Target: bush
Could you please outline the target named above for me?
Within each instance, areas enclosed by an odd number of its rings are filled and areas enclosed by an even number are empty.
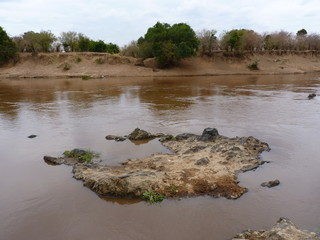
[[[163,201],[165,197],[163,195],[155,193],[156,192],[151,191],[147,191],[143,193],[142,198],[148,202],[151,203],[155,203]]]
[[[246,66],[251,70],[259,70],[258,64],[258,60],[256,60],[251,63]]]
[[[92,78],[88,75],[84,75],[80,78],[82,78],[82,80],[88,80]]]
[[[79,63],[83,60],[79,57],[77,57],[75,60],[75,62]]]
[[[95,63],[100,64],[102,64],[106,61],[102,58],[97,58],[95,61]]]
[[[90,163],[91,162],[93,158],[99,158],[100,156],[100,154],[92,152],[93,151],[87,150],[78,149],[74,149],[70,151],[68,151],[68,150],[63,153],[64,156],[70,158],[76,158],[81,161]]]
[[[2,65],[8,62],[13,59],[17,56],[18,49],[16,45],[3,29],[4,28],[0,27],[0,65]]]
[[[68,63],[64,63],[63,68],[64,71],[70,70],[71,69],[71,65]]]

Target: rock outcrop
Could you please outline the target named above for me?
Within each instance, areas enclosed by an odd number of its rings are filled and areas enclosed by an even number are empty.
[[[100,195],[110,195],[120,197],[127,197],[140,198],[144,192],[150,191],[169,197],[177,197],[207,195],[214,197],[223,197],[231,199],[237,199],[248,190],[238,185],[237,177],[237,173],[255,169],[265,162],[259,159],[259,154],[270,149],[267,143],[262,142],[253,137],[240,137],[230,138],[219,135],[218,131],[213,128],[208,128],[204,130],[202,135],[188,134],[181,134],[176,136],[164,135],[160,138],[163,145],[172,150],[173,154],[156,154],[143,159],[129,159],[120,166],[107,166],[96,164],[87,164],[78,163],[74,164],[73,169],[74,177],[83,181],[85,185]]]
[[[280,218],[277,222],[269,231],[263,230],[251,231],[253,230],[247,230],[240,234],[236,235],[233,239],[234,240],[243,240],[247,239],[252,240],[320,240],[320,236],[316,233],[298,229],[289,219],[284,218]]]

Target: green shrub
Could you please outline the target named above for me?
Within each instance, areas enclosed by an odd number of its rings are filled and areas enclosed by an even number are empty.
[[[81,78],[83,79],[81,80],[87,80],[91,79],[91,76],[85,75],[84,74]]]
[[[258,64],[258,60],[256,60],[247,65],[247,67],[251,70],[259,70]]]
[[[155,203],[160,202],[164,200],[165,196],[162,195],[154,192],[152,191],[147,191],[143,193],[142,198],[148,202],[151,203]]]
[[[95,153],[89,150],[74,149],[70,151],[67,150],[62,154],[66,157],[72,158],[76,158],[81,161],[89,163],[91,162],[93,158],[99,158],[101,154]]]
[[[102,58],[97,58],[95,61],[95,63],[100,64],[102,64],[106,61]]]
[[[71,65],[68,63],[64,63],[63,68],[64,71],[70,70],[71,69]]]
[[[79,63],[83,60],[79,57],[77,57],[75,60],[75,62]]]

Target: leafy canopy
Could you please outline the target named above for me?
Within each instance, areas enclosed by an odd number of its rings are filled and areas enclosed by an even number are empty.
[[[18,50],[16,45],[12,40],[7,34],[5,30],[4,31],[2,27],[0,27],[0,65],[7,63],[9,60],[13,59],[16,55]]]
[[[145,36],[140,38],[138,42],[139,47],[144,54],[144,57],[155,57],[157,61],[161,67],[168,67],[174,64],[183,58],[195,55],[197,50],[199,46],[199,41],[195,33],[192,28],[188,25],[184,23],[180,23],[172,25],[172,26],[166,23],[157,22],[153,27],[149,28]]]

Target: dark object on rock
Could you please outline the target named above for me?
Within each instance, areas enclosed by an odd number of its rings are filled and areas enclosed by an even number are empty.
[[[236,239],[243,240],[247,239],[272,240],[320,240],[320,236],[316,233],[298,229],[289,219],[285,218],[280,218],[277,222],[269,231],[263,230],[259,230],[255,231],[251,230],[247,230],[233,237],[234,240]]]
[[[107,135],[105,138],[108,140],[115,140],[117,142],[124,141],[127,139],[125,137],[112,135]]]
[[[268,187],[269,188],[277,186],[281,183],[280,182],[279,180],[272,180],[274,181],[265,182],[260,185],[263,187]]]
[[[137,128],[135,130],[128,135],[128,139],[131,140],[144,140],[152,138],[156,138],[154,137],[156,136],[144,130]]]
[[[37,135],[29,135],[28,138],[33,138],[37,137]]]
[[[196,161],[195,164],[196,165],[207,165],[209,163],[209,159],[207,157],[203,157],[205,158],[202,158]]]
[[[316,97],[316,94],[314,93],[310,94],[308,96],[309,99],[312,99]]]
[[[205,128],[203,132],[199,139],[201,141],[206,141],[204,142],[212,140],[219,136],[218,130],[215,128]]]

